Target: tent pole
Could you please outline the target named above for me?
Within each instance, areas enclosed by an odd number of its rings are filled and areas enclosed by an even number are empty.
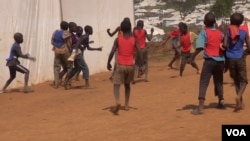
[[[62,0],[59,0],[60,6],[60,14],[61,22],[63,19],[63,13],[62,4]]]

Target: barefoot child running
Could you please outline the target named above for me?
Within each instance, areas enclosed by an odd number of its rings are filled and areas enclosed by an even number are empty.
[[[180,36],[180,41],[181,55],[181,59],[180,72],[180,76],[182,76],[183,72],[187,62],[187,59],[190,58],[191,54],[190,52],[192,47],[192,43],[193,43],[197,36],[196,34],[189,32],[186,24],[182,22],[180,24],[179,22]],[[194,60],[191,62],[187,64],[189,64],[194,68],[196,69],[198,75],[200,72],[199,73],[199,69],[197,65]],[[191,38],[191,36],[196,36],[192,38]],[[191,39],[192,39],[194,40],[192,41]]]
[[[19,60],[19,56],[21,58],[28,59],[32,61],[33,61],[37,60],[33,57],[29,57],[31,56],[27,53],[28,54],[22,54],[22,52],[20,44],[23,43],[23,35],[20,33],[15,33],[14,36],[15,43],[13,44],[11,48],[9,57],[6,59],[7,63],[7,64],[5,65],[9,67],[10,77],[6,82],[4,86],[0,92],[0,93],[4,93],[7,92],[7,88],[16,77],[16,72],[19,72],[24,74],[24,88],[23,92],[26,93],[30,92],[33,90],[28,87],[29,75],[29,70],[20,64]]]

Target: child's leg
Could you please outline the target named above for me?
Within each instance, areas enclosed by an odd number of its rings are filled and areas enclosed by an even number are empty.
[[[205,100],[203,99],[199,99],[199,104],[198,108],[192,110],[194,111],[190,112],[194,115],[196,115],[203,114],[204,104]]]
[[[2,93],[6,92],[7,87],[8,87],[15,78],[16,76],[16,71],[15,67],[11,66],[10,68],[9,66],[10,77],[6,82],[1,91]]]
[[[239,110],[243,108],[242,105],[243,107],[242,103],[243,105],[242,101],[243,102],[242,96],[246,88],[247,84],[246,82],[241,82],[240,84],[240,88],[237,94],[237,96],[235,100],[236,100],[236,104],[235,111]]]
[[[135,57],[134,71],[134,78],[132,82],[132,84],[135,84],[136,79],[139,77],[139,54],[137,51]]]
[[[215,68],[213,72],[213,76],[215,95],[219,96],[218,97],[218,103],[217,108],[221,109],[225,109],[224,102],[223,86],[223,77],[224,63],[222,62],[217,64],[219,65],[216,67]]]
[[[181,59],[180,72],[180,76],[182,76],[186,63],[186,55],[184,53],[181,55]]]
[[[79,77],[81,70],[79,69],[76,74],[75,76],[75,80],[78,81],[79,81]]]
[[[54,87],[58,88],[56,87],[58,87],[60,82],[59,83],[60,79],[59,81],[60,77],[60,75],[61,65],[60,54],[55,54],[54,61],[54,68],[53,66],[54,70]]]
[[[197,74],[200,74],[200,70],[199,70],[198,66],[194,60],[191,62],[191,66],[197,70]]]
[[[130,91],[130,84],[128,83],[129,84],[124,84],[125,90],[125,110],[129,110],[129,105]]]
[[[247,79],[246,62],[245,58],[243,58],[241,59],[236,62],[237,64],[237,76],[238,82],[236,83],[239,83],[239,88],[237,93],[236,102],[236,106],[235,110],[237,111],[238,110],[243,109],[244,105],[243,103],[243,99],[242,97],[247,85],[248,81]]]
[[[16,71],[23,73],[24,73],[24,93],[27,93],[33,91],[29,88],[28,88],[29,74],[29,70],[23,66],[21,65],[17,65],[16,67]]]
[[[145,73],[144,71],[145,75],[145,81],[148,81],[148,70],[149,72],[148,68],[149,64],[148,63],[148,52],[146,47],[143,52],[143,56],[145,68]]]
[[[78,58],[78,64],[83,73],[83,77],[85,80],[85,88],[89,88],[90,87],[89,80],[89,70],[88,66],[83,57],[82,56],[79,60]]]
[[[70,81],[75,74],[76,74],[79,69],[80,71],[80,68],[78,64],[78,60],[74,60],[74,65],[73,69],[70,70],[67,74],[65,79],[64,84],[65,89],[69,89],[70,85]]]
[[[114,109],[111,111],[115,114],[118,114],[121,104],[120,103],[120,84],[114,84],[113,87],[114,91],[113,89],[114,93],[114,96],[116,105]]]

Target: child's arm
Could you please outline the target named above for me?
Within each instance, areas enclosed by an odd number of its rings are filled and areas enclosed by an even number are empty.
[[[250,54],[250,48],[249,35],[250,34],[246,33],[245,41],[247,49],[245,50],[245,54]]]
[[[118,31],[119,33],[120,27],[119,26],[115,29],[116,30],[111,33],[109,27],[107,30],[108,35],[111,37],[113,37]]]
[[[151,28],[151,33],[149,34],[148,35],[145,29],[145,31],[147,40],[150,41],[151,41],[153,36],[154,28]]]
[[[16,49],[17,56],[22,58],[29,59],[33,61],[37,60],[36,59],[35,57],[31,57],[27,52],[27,54],[23,54],[21,50],[21,48],[19,45]]]
[[[162,44],[163,47],[171,37],[169,36],[168,35],[166,39]]]
[[[111,61],[118,47],[118,42],[117,38],[116,38],[113,44],[113,46],[110,52],[107,63],[107,68],[110,72],[112,69]]]

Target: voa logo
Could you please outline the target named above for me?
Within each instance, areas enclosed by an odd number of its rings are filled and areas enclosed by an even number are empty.
[[[246,133],[244,129],[226,129],[226,132],[228,136],[246,136]]]

